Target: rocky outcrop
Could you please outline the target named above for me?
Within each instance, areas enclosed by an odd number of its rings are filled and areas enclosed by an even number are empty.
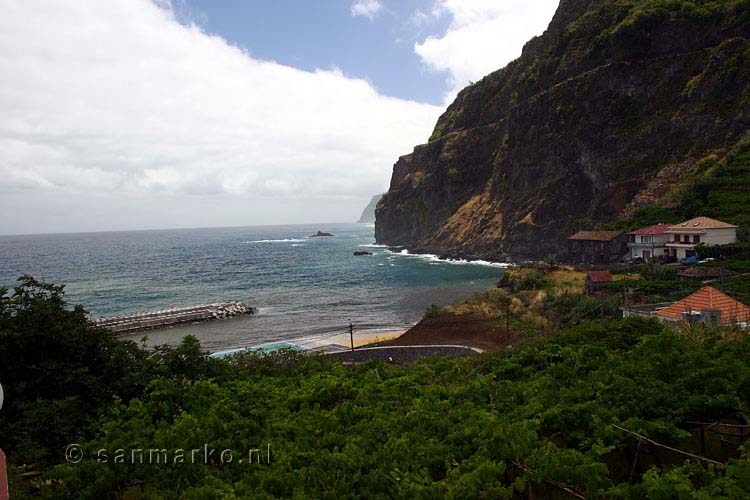
[[[370,201],[363,211],[357,223],[374,223],[376,219],[376,215],[375,211],[378,203],[382,197],[382,194],[379,194],[372,197]]]
[[[560,253],[567,235],[618,219],[632,202],[647,204],[682,182],[703,157],[723,152],[750,131],[750,17],[746,3],[720,1],[682,2],[680,7],[657,0],[563,0],[546,33],[525,45],[522,56],[505,68],[464,89],[439,120],[428,143],[417,147],[395,164],[389,190],[378,205],[375,231],[377,243],[405,247],[411,251],[451,257],[494,260],[539,258]]]
[[[318,233],[308,236],[308,238],[325,237],[331,237],[335,236],[331,233],[319,231],[316,232]]]

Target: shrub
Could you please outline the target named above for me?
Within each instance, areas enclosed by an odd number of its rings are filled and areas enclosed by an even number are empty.
[[[509,276],[507,283],[511,291],[516,292],[527,290],[538,290],[543,289],[550,284],[543,273],[538,271],[528,273],[522,273]]]
[[[666,266],[653,262],[649,262],[642,265],[638,268],[638,271],[645,280],[669,281],[677,279],[677,268],[674,266]]]
[[[428,307],[426,311],[425,310],[424,318],[436,318],[442,315],[443,313],[443,308],[435,304],[433,304]]]
[[[619,298],[595,297],[565,292],[561,294],[549,293],[543,301],[544,310],[550,319],[556,322],[561,329],[577,325],[583,322],[596,319],[610,319],[619,318],[623,315],[620,309],[621,305]]]
[[[711,246],[701,245],[696,248],[696,252],[701,259],[711,258],[730,257],[739,260],[750,260],[750,243],[742,242],[734,244],[717,246]]]

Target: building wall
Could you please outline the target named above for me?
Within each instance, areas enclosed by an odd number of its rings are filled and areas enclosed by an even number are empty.
[[[664,246],[655,246],[634,244],[630,244],[630,258],[641,258],[647,260],[654,257],[658,257],[664,255],[666,250]]]
[[[576,240],[568,240],[568,251],[566,257],[567,262],[578,264],[580,263],[591,264],[610,264],[620,262],[624,256],[628,253],[627,243],[628,239],[627,235],[622,234],[610,241]]]
[[[685,235],[688,235],[689,246],[679,248],[669,248],[667,253],[674,255],[679,259],[683,259],[687,257],[695,254],[695,247],[701,244],[712,246],[737,243],[736,228],[722,228],[720,229],[707,229],[705,234],[700,234],[699,242],[695,242],[693,234],[687,233],[681,233],[669,234],[668,242],[673,242],[675,236],[679,236],[679,240],[681,244],[685,245]]]
[[[642,258],[645,260],[663,255],[667,253],[665,245],[668,240],[668,235],[630,235],[633,240],[628,243],[630,258]]]
[[[704,237],[706,245],[721,245],[737,243],[736,228],[725,228],[723,229],[708,229],[707,233]]]

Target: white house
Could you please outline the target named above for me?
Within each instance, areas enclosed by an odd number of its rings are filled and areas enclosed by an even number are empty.
[[[695,248],[701,244],[710,246],[737,243],[736,230],[738,226],[719,221],[705,217],[698,217],[671,227],[665,233],[669,235],[669,240],[666,244],[669,254],[679,259],[690,257],[696,255]]]
[[[658,224],[628,233],[628,245],[631,258],[641,258],[646,261],[654,257],[661,256],[667,253],[666,245],[671,236],[667,232],[672,226],[669,224]]]

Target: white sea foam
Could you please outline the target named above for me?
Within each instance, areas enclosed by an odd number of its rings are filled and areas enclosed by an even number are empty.
[[[304,239],[299,239],[292,238],[288,239],[272,239],[256,240],[248,241],[242,242],[246,244],[261,243],[297,243],[307,241]]]
[[[387,245],[375,244],[361,244],[357,246],[359,247],[374,248],[388,248],[388,246]]]
[[[408,250],[404,249],[399,252],[390,252],[393,254],[427,261],[431,263],[441,263],[457,265],[476,265],[499,268],[507,268],[513,265],[509,263],[492,262],[484,260],[447,259],[442,259],[433,254],[411,254]]]

